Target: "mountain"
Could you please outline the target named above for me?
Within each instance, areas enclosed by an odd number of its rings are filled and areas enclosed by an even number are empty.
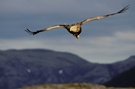
[[[50,50],[40,49],[26,49],[24,50],[14,50],[0,51],[0,89],[13,89],[24,86],[28,86],[40,84],[51,83],[75,83],[80,82],[93,83],[102,84],[110,80],[114,77],[123,72],[135,66],[135,56],[130,57],[124,61],[118,62],[111,64],[105,64],[91,63],[85,60],[74,54],[69,53],[65,52],[59,52]]]
[[[111,87],[135,87],[135,67],[131,68],[131,69],[124,72],[115,77],[109,81],[104,84],[105,85]]]
[[[111,77],[112,78],[127,70],[128,70],[133,67],[135,66],[135,56],[132,56],[128,58],[123,61],[121,61],[107,65],[107,67]],[[108,81],[108,80],[107,79],[107,81]]]

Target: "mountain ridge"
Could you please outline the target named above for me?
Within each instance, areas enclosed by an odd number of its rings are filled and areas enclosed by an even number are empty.
[[[135,61],[134,55],[131,61],[129,63],[128,61],[129,59],[119,62],[111,64],[103,64],[93,63],[89,62],[74,54],[66,52],[60,52],[51,50],[41,49],[27,49],[23,50],[12,50],[0,51],[0,72],[1,70],[0,77],[0,82],[3,82],[0,84],[0,88],[9,89],[13,89],[16,87],[26,86],[48,83],[73,83],[80,82],[93,83],[102,84],[110,80],[117,75],[129,69],[134,66],[135,66],[134,60]],[[14,83],[12,82],[13,80],[14,82]]]

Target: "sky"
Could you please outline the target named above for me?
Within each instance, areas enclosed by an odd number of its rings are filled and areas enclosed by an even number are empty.
[[[4,0],[0,0],[0,50],[19,49],[34,49],[38,48],[43,49],[48,49],[57,51],[68,52],[78,55],[83,58],[91,62],[102,63],[111,63],[119,61],[124,60],[132,55],[135,55],[135,1],[133,0],[56,0]],[[30,35],[24,31],[28,28],[33,31],[35,31],[52,25],[59,24],[69,24],[78,22],[82,21],[87,18],[97,16],[104,15],[116,12],[123,8],[123,7],[130,4],[130,8],[124,13],[107,18],[87,23],[82,26],[83,31],[80,36],[82,38],[77,39],[70,34],[64,29],[56,29],[49,31],[44,32],[36,35]]]

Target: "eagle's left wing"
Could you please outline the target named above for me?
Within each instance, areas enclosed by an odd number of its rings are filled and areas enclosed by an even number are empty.
[[[122,13],[129,8],[129,5],[126,6],[121,10],[115,13],[105,15],[101,16],[94,17],[83,20],[85,21],[83,21],[79,23],[84,24],[91,21],[96,20],[100,20],[100,19],[108,17],[114,15]]]

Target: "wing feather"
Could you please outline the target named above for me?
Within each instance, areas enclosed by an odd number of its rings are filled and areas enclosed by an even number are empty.
[[[40,30],[34,31],[30,31],[29,29],[25,30],[27,32],[33,35],[37,34],[38,33],[50,30],[57,28],[65,28],[65,25],[53,25],[55,26],[51,26]]]
[[[122,9],[119,11],[115,13],[105,15],[101,16],[100,16],[89,18],[81,22],[83,24],[84,24],[91,21],[96,20],[98,20],[111,16],[122,13],[128,9],[129,7],[129,5],[126,6]]]

